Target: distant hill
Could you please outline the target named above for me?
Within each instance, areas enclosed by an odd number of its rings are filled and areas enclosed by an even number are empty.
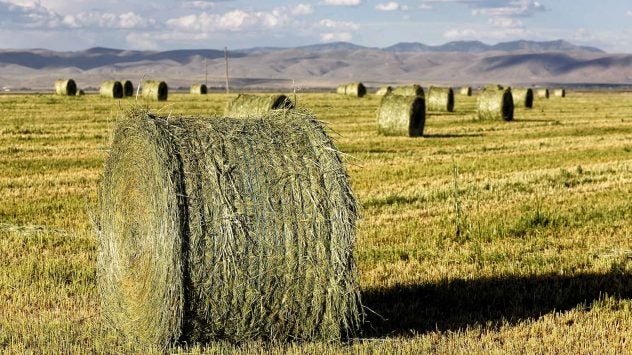
[[[297,85],[312,87],[331,87],[343,81],[362,80],[370,84],[417,82],[423,85],[431,83],[460,85],[465,84],[505,83],[510,85],[548,83],[603,83],[632,84],[632,54],[610,54],[596,48],[580,46],[562,40],[543,42],[521,40],[490,45],[477,41],[458,41],[435,46],[414,42],[400,43],[384,48],[374,48],[343,42],[310,45],[292,48],[262,47],[229,51],[229,71],[233,85],[244,87],[286,87],[294,80]],[[0,87],[9,89],[20,88],[49,89],[56,78],[73,77],[80,87],[97,87],[102,80],[125,78],[138,82],[143,78],[157,78],[167,81],[171,87],[183,87],[204,80],[208,72],[209,85],[224,86],[224,49],[206,49],[159,51],[137,51],[97,47],[82,51],[62,52],[43,49],[0,50]]]

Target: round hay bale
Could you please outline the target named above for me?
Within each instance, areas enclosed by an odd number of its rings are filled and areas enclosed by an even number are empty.
[[[514,105],[511,89],[507,88],[507,89],[498,90],[494,89],[488,89],[481,92],[478,98],[478,117],[482,120],[501,120],[509,121],[513,120]]]
[[[85,94],[84,90],[82,89],[78,89],[75,95],[76,96],[84,96]]]
[[[346,94],[346,90],[347,84],[342,84],[337,87],[336,92],[338,94]]]
[[[537,97],[540,98],[544,98],[548,99],[549,97],[549,92],[548,88],[542,88],[537,90]]]
[[[225,116],[230,117],[242,118],[259,116],[272,110],[294,109],[294,104],[290,98],[285,95],[278,94],[274,95],[258,95],[240,94],[235,98],[227,103],[225,112]]]
[[[558,88],[553,91],[553,95],[556,97],[560,97],[562,98],[566,97],[566,92],[564,88]]]
[[[376,91],[376,95],[381,96],[383,96],[387,94],[392,92],[393,88],[390,86],[386,86],[382,87]]]
[[[428,111],[447,112],[454,112],[454,93],[452,88],[446,87],[438,87],[430,86],[428,90],[427,101],[426,107]]]
[[[193,84],[190,88],[190,93],[196,95],[204,95],[208,93],[207,86],[204,84]]]
[[[423,88],[419,85],[415,84],[411,84],[413,85],[400,86],[393,88],[392,93],[396,95],[405,96],[419,96],[424,97],[424,92]]]
[[[69,79],[65,80],[63,79],[59,79],[55,81],[55,92],[57,95],[66,96],[75,96],[77,91],[77,86],[74,80],[73,79]]]
[[[472,88],[468,86],[465,86],[460,88],[460,95],[467,96],[471,96],[472,94]]]
[[[345,90],[345,94],[348,95],[356,97],[362,97],[366,95],[367,91],[365,86],[360,82],[356,82],[352,83],[348,83],[346,86]]]
[[[534,101],[533,90],[530,88],[515,88],[511,90],[513,99],[514,107],[518,107],[533,108],[533,99]]]
[[[406,135],[412,137],[422,136],[425,123],[425,101],[423,97],[419,96],[408,96],[396,95],[391,93],[384,96],[381,100],[377,115],[378,132],[385,135]]]
[[[123,80],[125,81],[121,81],[123,88],[124,97],[129,97],[134,96],[134,88],[133,83],[129,80]]]
[[[204,342],[220,339],[235,342],[257,339],[272,341],[299,340],[334,341],[353,336],[363,318],[357,273],[353,253],[358,206],[339,153],[322,125],[311,115],[294,111],[279,111],[254,119],[159,116],[134,108],[117,126],[109,156],[106,160],[99,193],[97,283],[104,320],[126,341],[145,347],[164,349],[179,341]]]
[[[167,84],[163,81],[158,81],[150,80],[144,82],[142,88],[142,96],[148,99],[160,101],[166,101],[168,97],[168,88]]]
[[[100,95],[105,97],[112,98],[124,98],[124,90],[123,86],[120,81],[113,80],[109,80],[101,83],[100,90]]]

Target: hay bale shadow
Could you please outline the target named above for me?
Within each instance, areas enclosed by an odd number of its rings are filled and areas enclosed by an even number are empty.
[[[582,304],[588,304],[607,295],[619,299],[632,299],[632,274],[616,272],[605,274],[582,274],[571,276],[552,274],[525,277],[516,276],[485,278],[475,280],[455,279],[433,284],[424,284],[409,286],[397,286],[386,289],[369,289],[362,292],[363,305],[368,308],[366,322],[363,330],[366,337],[406,336],[433,331],[457,331],[476,325],[497,329],[504,321],[514,324],[556,311],[568,311]]]

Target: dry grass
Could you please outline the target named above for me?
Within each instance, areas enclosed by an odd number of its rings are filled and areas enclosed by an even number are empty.
[[[535,109],[516,108],[514,122],[476,120],[476,97],[459,97],[453,113],[428,114],[423,138],[385,137],[376,133],[375,116],[380,97],[369,95],[362,100],[335,94],[297,94],[298,106],[306,106],[331,127],[339,150],[347,154],[351,182],[362,206],[356,255],[364,304],[382,317],[370,316],[362,334],[352,345],[325,343],[264,344],[260,343],[191,345],[173,351],[209,352],[366,353],[628,353],[632,336],[632,202],[632,93],[574,93],[563,100],[537,100]],[[100,173],[119,106],[92,94],[80,99],[48,95],[32,96],[0,95],[0,288],[0,350],[9,353],[126,353],[130,348],[103,327],[96,290],[96,243],[85,208],[95,204]],[[174,94],[166,103],[153,103],[154,108],[164,113],[208,114],[221,112],[231,95],[194,96]]]

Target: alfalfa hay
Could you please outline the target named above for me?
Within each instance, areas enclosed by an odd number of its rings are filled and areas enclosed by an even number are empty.
[[[204,84],[193,84],[190,88],[190,94],[197,95],[205,95],[208,93],[207,86]]]
[[[410,84],[412,85],[398,86],[394,88],[393,87],[392,93],[396,95],[405,96],[419,96],[424,97],[424,91],[422,87],[420,85],[416,84]]]
[[[142,96],[147,99],[159,101],[166,101],[168,97],[168,87],[166,83],[162,81],[149,80],[144,82],[142,86]]]
[[[454,112],[454,93],[452,88],[448,87],[439,87],[431,86],[428,90],[426,106],[428,111],[445,112]]]
[[[108,80],[101,83],[100,90],[100,95],[104,97],[113,98],[124,98],[124,87],[120,81],[112,80]]]
[[[478,101],[478,118],[482,120],[502,120],[509,121],[513,120],[514,106],[512,94],[510,88],[501,89],[497,89],[490,87],[484,90],[479,94]]]
[[[322,124],[311,115],[293,110],[280,110],[255,118],[244,119],[159,116],[142,109],[135,109],[127,113],[116,129],[109,156],[106,160],[99,195],[97,281],[104,321],[126,341],[145,347],[164,349],[179,341],[193,343],[221,339],[234,342],[256,339],[269,341],[306,340],[334,341],[353,336],[362,319],[358,279],[353,255],[357,207],[340,155]]]
[[[74,80],[72,79],[59,79],[55,81],[55,92],[57,95],[64,96],[75,96],[77,91],[77,86]]]
[[[378,132],[384,135],[398,135],[414,137],[422,136],[425,123],[425,105],[424,98],[420,96],[408,96],[396,95],[391,93],[384,96],[381,101],[377,114],[377,118]]]
[[[240,94],[228,103],[225,110],[225,116],[230,117],[241,118],[259,116],[272,110],[285,109],[290,109],[294,108],[294,104],[288,96],[280,94],[268,95],[260,95]]]
[[[512,88],[512,95],[513,99],[514,107],[518,107],[533,108],[533,103],[534,97],[532,88]]]

